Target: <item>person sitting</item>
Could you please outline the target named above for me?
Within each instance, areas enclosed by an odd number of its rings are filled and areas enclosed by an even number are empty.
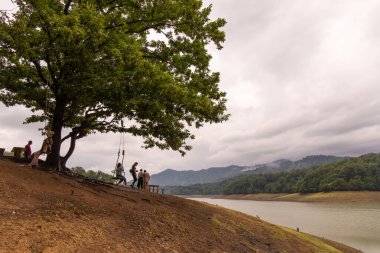
[[[51,151],[52,146],[53,142],[52,135],[53,137],[54,133],[53,131],[49,131],[46,133],[47,137],[43,142],[41,149],[32,154],[32,158],[31,162],[27,165],[31,167],[35,166],[38,166],[38,160],[40,155],[45,154],[49,154]]]
[[[33,141],[29,140],[27,145],[25,146],[24,153],[24,159],[29,162],[31,161],[32,152],[31,149],[32,142]]]
[[[121,163],[118,163],[115,171],[117,176],[112,179],[117,179],[121,180],[116,184],[119,185],[120,185],[120,183],[124,182],[125,187],[127,184],[125,176],[123,176],[124,172],[124,169]]]

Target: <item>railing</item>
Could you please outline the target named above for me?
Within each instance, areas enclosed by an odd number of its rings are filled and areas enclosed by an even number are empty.
[[[159,193],[159,185],[149,185],[149,191],[152,192]],[[162,187],[161,192],[163,194],[164,194],[164,190]]]

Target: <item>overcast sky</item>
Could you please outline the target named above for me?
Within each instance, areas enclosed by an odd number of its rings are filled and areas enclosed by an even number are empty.
[[[213,16],[226,18],[226,41],[222,52],[211,49],[213,54],[212,69],[221,73],[221,89],[227,92],[228,108],[231,117],[228,122],[217,125],[207,125],[202,129],[195,132],[196,140],[192,142],[193,149],[184,158],[174,151],[148,150],[140,148],[142,141],[136,137],[125,136],[126,155],[125,166],[129,167],[134,161],[139,161],[141,166],[154,174],[168,168],[179,170],[197,170],[215,166],[240,165],[252,165],[284,158],[293,160],[315,154],[340,155],[356,155],[380,151],[380,17],[380,1],[376,0],[225,0],[209,0],[213,5]],[[97,134],[79,141],[75,153],[68,162],[68,166],[81,166],[87,169],[98,169],[109,172],[116,162],[120,134]],[[6,108],[0,104],[0,146],[10,150],[13,146],[24,146],[29,138],[34,141],[33,150],[39,149],[43,139],[37,130],[40,126],[36,124],[22,125],[24,118],[30,113],[24,108]],[[1,0],[0,9],[12,8],[9,0]]]

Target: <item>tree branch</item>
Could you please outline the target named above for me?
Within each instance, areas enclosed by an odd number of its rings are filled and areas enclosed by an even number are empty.
[[[43,74],[41,66],[38,61],[34,61],[36,60],[32,61],[32,62],[34,65],[37,71],[39,76],[43,82],[47,85],[48,85],[48,81],[47,80]]]
[[[64,166],[62,167],[66,167],[66,163],[67,161],[73,153],[75,149],[75,146],[77,138],[76,135],[71,135],[70,144],[69,150],[68,151],[64,157],[61,157],[61,164]]]
[[[70,132],[70,133],[61,139],[61,143],[62,143],[73,135],[73,132]]]

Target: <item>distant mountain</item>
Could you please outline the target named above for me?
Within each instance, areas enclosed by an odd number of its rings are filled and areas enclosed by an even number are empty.
[[[380,154],[374,154],[370,153],[359,157],[349,158],[332,162],[334,158],[323,159],[319,156],[309,157],[293,163],[302,167],[282,172],[273,173],[247,174],[234,177],[218,182],[203,184],[197,184],[186,186],[173,186],[168,188],[168,193],[180,195],[206,195],[229,194],[244,194],[267,193],[305,193],[318,192],[341,191],[380,191]],[[306,165],[310,165],[314,165],[307,169],[302,169]],[[324,160],[326,163],[317,165],[317,163]]]
[[[192,184],[201,183],[217,182],[227,178],[233,177],[241,174],[245,170],[250,168],[246,166],[241,166],[231,165],[226,167],[215,167],[196,171],[192,170],[183,171],[179,171],[171,169],[168,169],[157,174],[152,175],[150,181],[151,184],[168,185],[178,185],[183,186]]]
[[[295,169],[287,172],[271,174],[249,175],[243,177],[231,178],[219,183],[221,187],[215,187],[220,193],[227,194],[244,194],[267,193],[309,193],[318,192],[341,191],[380,191],[380,154],[372,153],[338,162],[320,165],[307,169]],[[208,186],[198,187],[203,189],[207,195],[207,191],[212,186]]]
[[[296,169],[309,168],[315,166],[321,165],[344,160],[351,158],[349,157],[340,157],[328,155],[310,155],[312,156],[307,156],[299,160],[293,162],[286,159],[282,159],[266,164],[252,166],[255,172],[253,173],[248,172],[248,174],[270,173],[275,172],[283,172],[288,171],[291,169]]]
[[[289,171],[290,169],[307,168],[315,166],[348,159],[348,157],[341,157],[321,155],[314,155],[312,156],[308,156],[300,160],[294,161],[294,162],[286,159],[282,159],[268,163],[251,166],[244,166],[232,165],[225,167],[215,167],[194,171],[196,170],[179,171],[171,169],[168,169],[157,174],[152,175],[151,178],[150,183],[165,186],[185,186],[189,185],[219,182],[225,180],[225,179],[242,175],[281,172]]]

